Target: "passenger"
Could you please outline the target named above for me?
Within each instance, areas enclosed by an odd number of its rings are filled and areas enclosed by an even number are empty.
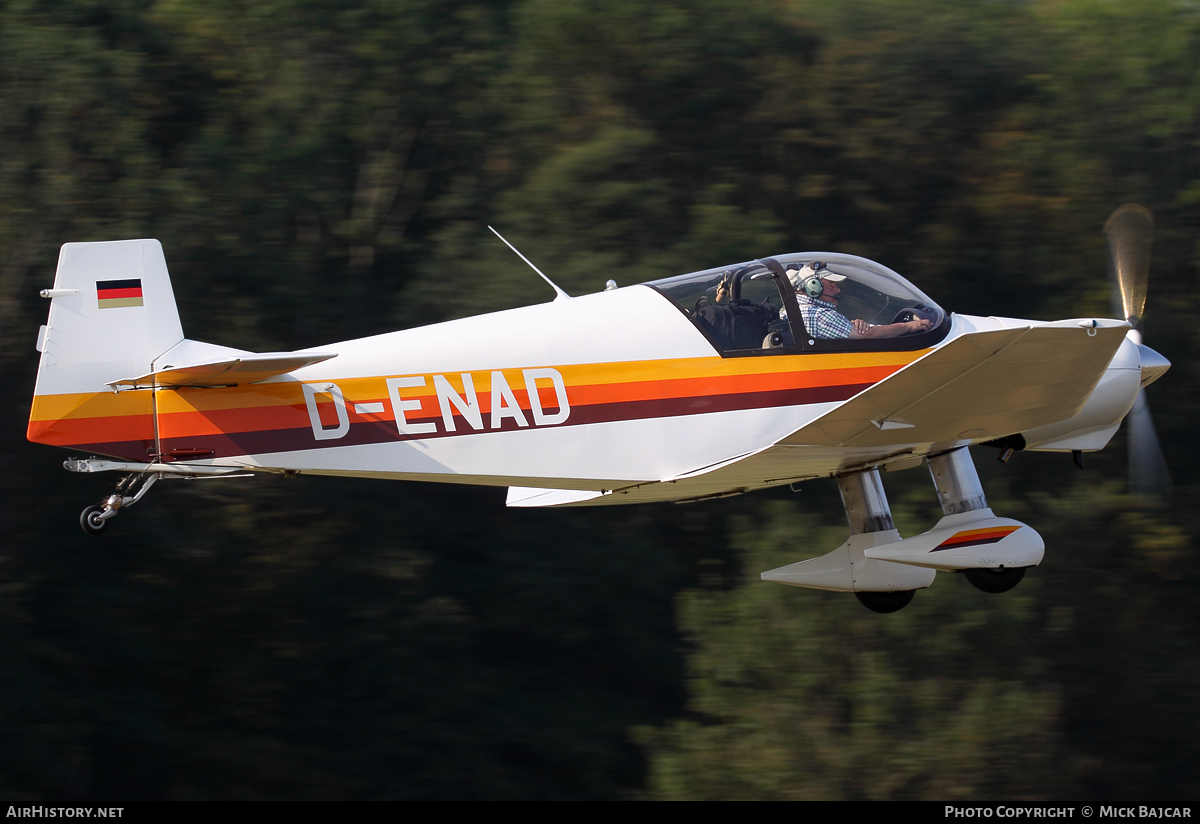
[[[727,272],[722,278],[718,285],[716,295],[714,299],[714,303],[721,304],[730,302],[732,286],[732,273]]]
[[[846,276],[832,272],[821,262],[813,262],[798,270],[792,269],[786,272],[795,289],[802,320],[809,335],[821,339],[868,339],[896,337],[929,330],[932,326],[930,320],[922,319],[884,325],[873,325],[862,319],[850,320],[836,310],[841,289],[837,284],[846,280]],[[786,319],[786,309],[781,311],[780,317]]]

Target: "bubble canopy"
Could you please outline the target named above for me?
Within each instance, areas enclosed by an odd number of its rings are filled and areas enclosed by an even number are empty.
[[[853,255],[824,252],[802,252],[755,260],[654,281],[646,283],[676,304],[723,354],[766,354],[776,352],[873,350],[909,350],[927,347],[944,338],[948,330],[946,313],[925,294],[893,270],[873,261]],[[822,302],[822,321],[814,321],[812,302],[796,291],[799,271],[817,262],[824,264],[822,272],[832,273],[840,294],[830,303]],[[864,335],[850,331],[852,325],[862,329],[861,320],[870,327],[882,327]],[[816,328],[806,329],[805,317]]]

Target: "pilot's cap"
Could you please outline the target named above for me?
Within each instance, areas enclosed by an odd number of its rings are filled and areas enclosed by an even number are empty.
[[[846,276],[828,270],[823,262],[813,262],[804,265],[801,269],[789,269],[786,273],[795,288],[800,291],[804,282],[813,276],[836,283],[846,280]]]

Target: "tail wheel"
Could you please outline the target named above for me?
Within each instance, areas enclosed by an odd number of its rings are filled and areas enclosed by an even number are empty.
[[[1006,592],[1014,588],[1024,577],[1027,567],[991,569],[984,568],[967,569],[964,573],[969,582],[978,589],[984,592],[996,594]]]
[[[908,605],[914,597],[915,589],[895,592],[855,592],[856,597],[863,606],[876,613],[892,613],[898,611]]]
[[[105,531],[107,527],[107,520],[100,517],[104,511],[104,507],[97,505],[93,505],[84,509],[80,516],[80,525],[85,532],[91,535],[97,535]]]

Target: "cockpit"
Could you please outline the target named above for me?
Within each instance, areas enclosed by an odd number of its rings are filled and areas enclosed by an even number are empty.
[[[835,253],[811,252],[776,256],[645,283],[671,300],[691,320],[722,354],[733,355],[810,352],[909,350],[925,348],[943,339],[950,329],[945,311],[895,271],[862,257]]]

